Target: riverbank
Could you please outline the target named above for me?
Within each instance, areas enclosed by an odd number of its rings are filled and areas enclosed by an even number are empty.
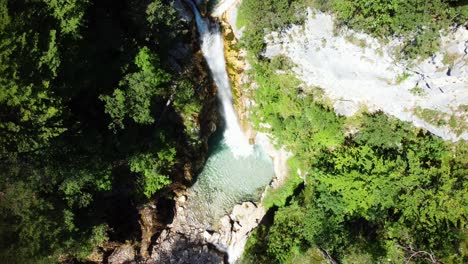
[[[255,103],[251,98],[253,91],[256,85],[250,81],[247,72],[252,68],[247,60],[245,50],[239,49],[238,45],[242,30],[239,30],[236,25],[238,7],[241,2],[240,0],[234,1],[221,1],[212,16],[219,16],[223,27],[223,35],[225,42],[225,55],[227,63],[227,68],[233,89],[236,109],[243,128],[251,143],[259,144],[273,160],[275,173],[275,178],[273,186],[275,188],[281,185],[287,175],[288,169],[286,161],[292,154],[286,151],[284,147],[277,148],[274,144],[271,135],[255,131],[251,122],[249,121],[252,114],[250,109]]]
[[[256,144],[262,147],[272,160],[275,175],[273,181],[265,188],[260,201],[254,202],[244,203],[235,207],[231,215],[233,219],[245,219],[242,223],[243,232],[237,235],[235,242],[230,244],[228,251],[230,263],[237,260],[242,256],[245,245],[250,235],[262,219],[266,214],[266,210],[263,205],[262,201],[268,191],[276,189],[282,186],[288,175],[289,169],[286,161],[293,155],[286,150],[284,146],[279,148],[274,144],[274,140],[271,135],[255,131],[250,120],[252,113],[250,110],[255,103],[251,97],[256,85],[249,80],[248,71],[252,68],[247,60],[245,50],[239,49],[238,44],[242,32],[236,27],[235,22],[237,18],[237,8],[241,1],[237,0],[234,1],[222,1],[214,11],[213,16],[219,16],[223,29],[223,35],[225,43],[225,55],[227,63],[227,68],[232,85],[234,96],[236,109],[244,131],[248,137],[251,144]],[[249,210],[240,210],[240,208],[248,208]]]

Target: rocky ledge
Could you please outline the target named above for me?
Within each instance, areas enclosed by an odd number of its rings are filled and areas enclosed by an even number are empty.
[[[245,202],[235,206],[231,214],[226,215],[211,226],[198,222],[193,215],[193,209],[189,194],[178,197],[176,204],[176,213],[173,222],[167,226],[167,228],[161,232],[152,249],[151,258],[146,261],[146,263],[223,263],[227,262],[232,263],[241,256],[248,234],[258,225],[265,213],[264,209],[251,202]]]

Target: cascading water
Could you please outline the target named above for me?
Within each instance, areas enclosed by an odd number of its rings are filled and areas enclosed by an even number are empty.
[[[194,3],[190,0],[187,1],[191,6],[195,15],[198,31],[200,36],[202,53],[207,62],[218,90],[218,97],[221,103],[222,113],[225,123],[224,139],[226,143],[235,156],[247,156],[251,154],[253,149],[249,143],[241,128],[232,103],[232,95],[228,75],[226,69],[226,62],[224,56],[224,47],[219,25],[215,24],[210,27],[208,20],[202,17]]]
[[[210,25],[209,21],[201,16],[196,6],[191,0],[185,1],[191,5],[195,16],[203,53],[218,89],[218,96],[221,103],[221,110],[225,123],[225,129],[222,135],[218,132],[212,139],[210,145],[210,155],[194,186],[188,191],[190,211],[189,215],[190,221],[199,223],[208,228],[213,228],[221,217],[232,209],[235,204],[250,200],[257,201],[265,187],[271,181],[274,174],[272,161],[259,145],[250,145],[240,126],[232,104],[232,96],[225,63],[223,41],[220,31],[220,27],[216,24]]]

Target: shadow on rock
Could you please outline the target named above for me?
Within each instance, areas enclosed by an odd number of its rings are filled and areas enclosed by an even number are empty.
[[[202,244],[192,241],[191,241],[182,235],[176,235],[171,237],[159,244],[154,246],[151,261],[146,263],[155,263],[194,264],[205,263],[214,264],[227,263],[227,254],[216,249],[215,247],[208,244]]]

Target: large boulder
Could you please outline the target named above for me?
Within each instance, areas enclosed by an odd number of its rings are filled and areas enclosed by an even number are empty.
[[[124,244],[115,249],[113,253],[108,257],[108,263],[111,264],[131,264],[135,263],[136,264],[135,257],[135,251],[132,245],[126,244]]]

